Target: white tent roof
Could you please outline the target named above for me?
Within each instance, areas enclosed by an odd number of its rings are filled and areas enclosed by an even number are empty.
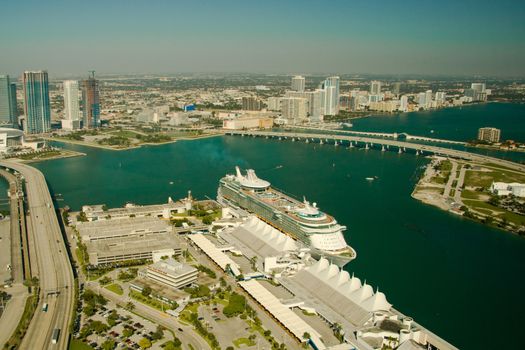
[[[192,234],[188,236],[199,248],[203,250],[208,257],[209,257],[218,265],[224,270],[226,269],[226,265],[230,264],[230,269],[235,276],[239,276],[241,273],[237,264],[224,253],[218,249],[202,234]]]
[[[303,335],[305,332],[309,333],[313,342],[314,342],[318,349],[326,349],[326,348],[320,339],[320,334],[296,314],[281,303],[277,297],[276,297],[257,281],[253,280],[239,282],[240,286],[247,292],[270,313],[284,326],[299,339],[303,339]]]

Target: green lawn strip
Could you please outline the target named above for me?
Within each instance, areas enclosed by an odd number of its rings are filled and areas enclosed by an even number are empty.
[[[135,291],[130,291],[130,297],[144,304],[154,308],[160,311],[167,310],[171,309],[172,307],[170,304],[151,298],[146,297],[140,293]]]
[[[105,288],[116,294],[121,295],[123,295],[123,290],[122,288],[119,284],[115,283],[114,283],[112,284],[107,285],[103,288]]]
[[[69,350],[93,350],[93,348],[89,345],[81,341],[76,339],[72,339],[70,343]]]
[[[475,200],[479,199],[479,197],[481,193],[473,191],[467,190],[463,190],[462,193],[461,197],[465,199],[471,199]]]

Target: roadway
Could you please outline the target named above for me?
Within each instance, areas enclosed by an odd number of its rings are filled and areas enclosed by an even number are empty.
[[[345,141],[350,142],[363,143],[367,145],[378,145],[395,147],[401,150],[411,149],[416,151],[429,153],[484,163],[489,162],[512,169],[520,171],[525,171],[525,165],[497,158],[469,152],[442,147],[395,140],[380,139],[376,138],[333,134],[300,133],[292,132],[257,131],[228,130],[224,133],[227,135],[235,135],[259,137],[295,139],[296,140],[329,140],[333,142]]]
[[[72,318],[74,290],[74,278],[56,214],[46,182],[42,173],[36,169],[27,165],[10,161],[1,161],[0,166],[7,167],[17,171],[24,177],[27,201],[28,214],[28,234],[31,260],[36,261],[37,271],[32,271],[32,275],[38,277],[40,282],[40,295],[39,304],[19,349],[66,349],[68,345],[69,326]],[[51,343],[52,333],[55,328],[61,329],[57,345]],[[42,312],[42,304],[48,302],[48,312]]]

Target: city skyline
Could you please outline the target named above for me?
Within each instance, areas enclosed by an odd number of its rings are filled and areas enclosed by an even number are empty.
[[[524,76],[525,49],[521,43],[525,28],[521,20],[525,12],[525,5],[517,1],[506,1],[495,4],[487,1],[441,2],[438,7],[431,3],[411,1],[396,4],[334,1],[327,5],[315,2],[287,3],[268,2],[258,7],[236,1],[221,3],[157,2],[153,5],[142,3],[125,4],[120,1],[65,5],[59,1],[41,3],[30,0],[3,5],[8,15],[0,25],[7,35],[0,39],[0,44],[10,50],[2,50],[0,71],[16,76],[22,71],[30,69],[45,69],[58,75],[82,74],[92,68],[101,74],[112,73],[246,72],[307,74],[315,72],[397,74],[418,74]],[[78,28],[69,31],[63,28]]]

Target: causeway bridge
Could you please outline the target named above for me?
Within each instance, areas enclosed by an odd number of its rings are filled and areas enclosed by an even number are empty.
[[[304,142],[308,143],[313,142],[323,144],[332,144],[336,146],[359,147],[363,147],[366,149],[375,148],[379,148],[383,151],[391,150],[395,150],[399,153],[407,152],[407,150],[415,151],[416,155],[423,154],[431,154],[480,162],[488,162],[519,171],[525,171],[525,165],[510,161],[475,153],[436,146],[396,140],[372,138],[373,137],[332,134],[301,133],[295,132],[257,131],[247,130],[227,130],[224,135],[233,135],[255,137],[276,138],[274,139]]]
[[[344,134],[366,136],[374,137],[379,138],[384,138],[401,139],[431,142],[448,144],[452,144],[465,145],[466,143],[461,141],[449,140],[445,139],[433,138],[409,134],[405,132],[399,133],[372,132],[369,131],[337,130],[320,128],[304,126],[291,126],[299,129],[336,132],[339,134]]]

